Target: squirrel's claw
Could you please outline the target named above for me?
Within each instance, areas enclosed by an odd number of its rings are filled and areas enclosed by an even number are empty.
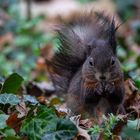
[[[94,90],[97,95],[102,95],[103,91],[102,84],[100,83],[98,83],[95,88]]]
[[[114,84],[112,83],[108,83],[105,87],[105,92],[111,94],[114,92],[115,88]]]

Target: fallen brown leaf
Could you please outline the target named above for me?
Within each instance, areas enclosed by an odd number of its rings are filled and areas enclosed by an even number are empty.
[[[21,124],[22,126],[22,120],[25,118],[18,118],[18,113],[14,112],[15,113],[12,113],[9,117],[6,122],[8,126],[14,129],[17,134],[20,132]]]
[[[133,81],[130,79],[126,80],[125,83],[126,95],[125,97],[124,106],[126,110],[126,113],[134,114],[135,118],[136,117],[140,116],[140,93],[139,95],[138,89],[135,85]]]
[[[81,116],[82,115],[77,115],[79,116],[74,116],[70,118],[72,122],[76,125],[78,130],[78,134],[76,138],[73,140],[78,140],[79,135],[80,137],[84,137],[85,139],[86,140],[91,140],[91,138],[89,134],[88,135],[88,131],[80,127],[79,124]]]
[[[40,102],[38,103],[44,104],[48,104],[49,102],[46,98],[45,96],[40,96],[36,99]]]
[[[59,117],[62,116],[70,116],[70,112],[72,112],[67,108],[66,104],[61,104],[63,105],[56,106],[56,111],[58,112],[56,112]]]

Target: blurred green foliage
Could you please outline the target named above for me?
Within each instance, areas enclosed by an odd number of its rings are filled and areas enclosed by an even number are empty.
[[[140,131],[139,133],[140,126],[140,122],[139,124],[140,120],[140,119],[135,119],[137,120],[128,120],[127,126],[125,126],[122,133],[122,137],[126,139],[137,140],[139,140],[140,138]]]
[[[95,1],[97,0],[77,0],[81,3],[86,3]]]
[[[128,35],[129,36],[122,37],[124,36],[119,36],[118,39],[118,45],[119,43],[118,50],[118,55],[121,61],[122,67],[124,71],[125,75],[125,78],[129,78],[128,77],[132,78],[135,82],[138,88],[140,89],[140,61],[139,52],[134,51],[133,50],[134,45],[137,45],[137,50],[139,51],[140,49],[139,47],[140,43],[140,19],[138,15],[139,15],[140,1],[138,0],[114,0],[115,3],[117,8],[117,11],[120,17],[124,22],[125,20],[126,27],[130,32],[131,30],[131,36],[129,32]]]
[[[140,59],[139,55],[134,52],[129,50],[129,49],[124,47],[121,43],[119,43],[118,50],[118,55],[121,61],[122,68],[124,72],[125,78],[125,79],[130,78],[132,78],[135,82],[137,87],[140,89],[140,68],[139,70],[140,64]],[[119,39],[118,40],[119,42]]]
[[[140,0],[114,0],[114,1],[116,4],[118,12],[120,16],[123,20],[126,20],[130,18],[135,16],[136,14],[137,8],[138,10],[138,5],[137,5],[139,1]]]
[[[12,73],[13,72],[17,72],[21,74],[24,78],[24,79],[29,80],[31,77],[31,70],[35,69],[37,59],[40,54],[40,47],[47,43],[52,39],[52,35],[50,34],[45,34],[37,28],[38,24],[41,23],[44,18],[43,16],[39,16],[34,18],[29,21],[22,17],[21,18],[19,7],[19,1],[17,0],[1,0],[0,3],[0,10],[11,18],[5,20],[6,25],[5,23],[1,28],[0,26],[0,33],[1,37],[5,35],[10,32],[13,36],[13,38],[12,42],[8,43],[8,42],[2,46],[0,57],[0,66],[1,64],[0,71],[0,75],[2,75],[6,76]]]
[[[103,134],[103,138],[104,140],[115,139],[113,138],[114,136],[112,132],[113,129],[119,120],[120,120],[118,116],[114,116],[113,114],[110,114],[108,118],[105,116],[103,116],[104,123],[100,126],[99,125],[95,125],[89,129],[89,133],[93,136],[93,139],[97,139],[98,135],[102,132]]]
[[[19,2],[18,0],[0,0],[0,13],[1,11],[0,18],[1,20],[5,20],[7,22],[4,22],[4,26],[0,26],[0,35],[4,35],[6,33],[12,31],[10,32],[15,32],[16,30],[17,25],[17,21],[18,21],[20,17],[19,12],[20,14],[19,10],[19,6],[16,6],[20,3]],[[4,15],[5,13],[6,17]],[[11,16],[11,18],[8,17]]]

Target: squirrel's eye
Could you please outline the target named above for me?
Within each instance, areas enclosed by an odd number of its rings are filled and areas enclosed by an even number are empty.
[[[115,59],[113,57],[111,60],[111,65],[114,65],[115,63]]]
[[[94,65],[93,58],[90,58],[89,61],[90,66],[93,66]]]

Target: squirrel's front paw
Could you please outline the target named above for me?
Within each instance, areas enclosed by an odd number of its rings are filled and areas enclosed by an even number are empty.
[[[101,83],[98,83],[95,88],[94,90],[97,95],[102,95],[103,91],[103,88]]]
[[[111,94],[114,92],[115,88],[114,83],[108,83],[105,87],[105,92]]]

